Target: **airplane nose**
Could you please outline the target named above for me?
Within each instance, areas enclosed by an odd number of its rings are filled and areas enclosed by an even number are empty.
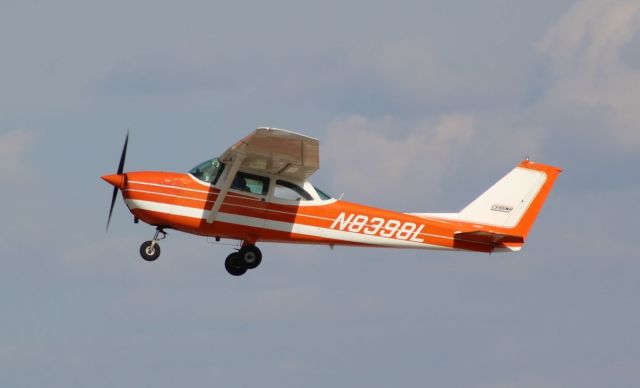
[[[120,188],[118,189],[123,189],[125,185],[125,175],[123,174],[111,174],[109,175],[105,175],[100,178],[102,179],[115,187]]]

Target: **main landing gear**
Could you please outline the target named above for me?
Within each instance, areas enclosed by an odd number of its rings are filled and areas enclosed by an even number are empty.
[[[256,268],[261,264],[262,257],[261,251],[254,245],[244,245],[239,251],[231,254],[225,259],[225,267],[228,273],[234,276],[242,276],[247,270]]]
[[[246,273],[247,270],[253,269],[258,267],[262,260],[262,255],[260,249],[251,244],[246,244],[236,252],[230,254],[225,261],[225,268],[229,274],[236,276],[240,276]],[[157,227],[155,234],[152,240],[146,241],[140,246],[140,254],[143,259],[147,261],[155,261],[160,255],[161,251],[159,241],[166,238],[167,234],[162,227]]]

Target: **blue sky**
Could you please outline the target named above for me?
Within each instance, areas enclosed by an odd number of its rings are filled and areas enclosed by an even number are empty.
[[[640,190],[637,169],[640,159],[640,3],[634,0],[529,1],[331,1],[308,3],[296,1],[172,2],[156,1],[58,2],[0,1],[0,176],[3,194],[0,234],[0,385],[17,387],[206,386],[247,387],[352,386],[519,387],[633,387],[640,381],[640,309],[637,303],[640,269],[634,242]],[[134,223],[119,199],[108,235],[104,231],[111,190],[98,176],[115,171],[126,128],[132,130],[126,169],[183,171],[217,154],[256,127],[265,125],[295,130],[321,139],[321,168],[312,180],[328,191],[350,200],[403,211],[457,212],[526,156],[565,168],[521,254],[500,255],[296,246],[263,244],[264,264],[246,277],[232,279],[222,266],[230,248],[176,232],[163,242],[163,256],[153,264],[140,260],[138,244],[152,236],[153,228]]]

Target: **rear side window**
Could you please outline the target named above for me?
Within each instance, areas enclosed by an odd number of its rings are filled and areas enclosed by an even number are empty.
[[[293,200],[297,201],[304,200],[312,200],[312,197],[309,193],[299,186],[289,182],[277,179],[273,196],[278,199]]]
[[[332,199],[332,197],[321,190],[317,187],[314,186],[314,188],[322,200],[328,200]]]
[[[268,190],[269,184],[269,178],[247,173],[242,172],[238,172],[235,177],[230,188],[234,189],[260,195],[266,195]]]

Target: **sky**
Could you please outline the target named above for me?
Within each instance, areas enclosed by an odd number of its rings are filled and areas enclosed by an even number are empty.
[[[640,304],[640,264],[635,246],[640,194],[640,3],[636,0],[523,0],[323,1],[74,1],[0,0],[0,211],[0,387],[208,386],[321,387],[331,386],[408,387],[636,387],[640,379]],[[346,200],[407,212],[458,212],[525,157],[564,168],[521,253],[488,255],[468,253],[260,244],[264,257],[260,268],[238,279],[227,275],[222,262],[233,247],[173,231],[162,243],[163,256],[154,263],[143,262],[137,253],[140,243],[153,237],[153,228],[133,221],[119,198],[108,234],[104,231],[112,189],[98,177],[116,170],[126,130],[131,133],[125,170],[184,171],[218,154],[258,126],[284,127],[321,139],[321,167],[311,181]]]

